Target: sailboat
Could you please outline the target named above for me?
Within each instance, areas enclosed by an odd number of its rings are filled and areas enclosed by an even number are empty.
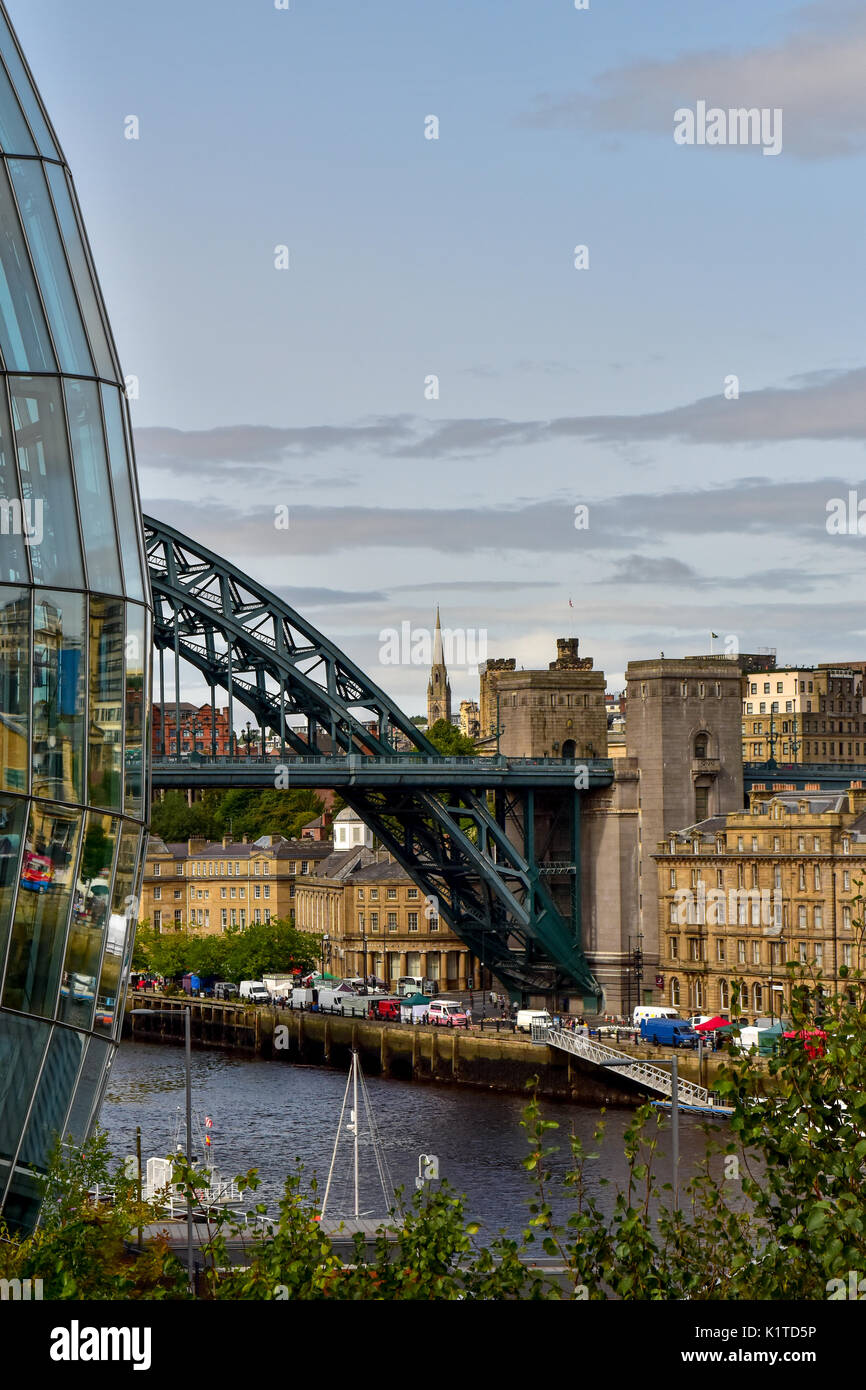
[[[357,1231],[370,1238],[382,1232],[393,1238],[395,1227],[395,1214],[399,1220],[399,1204],[396,1199],[381,1137],[379,1133],[357,1051],[353,1050],[319,1220],[327,1235],[350,1239]],[[364,1204],[361,1193],[361,1140],[372,1153],[381,1194],[375,1197],[379,1210]],[[344,1182],[343,1192],[338,1199],[335,1180],[341,1148],[347,1149],[347,1140],[350,1152],[348,1183]],[[362,1106],[366,1128],[362,1123]],[[347,1199],[346,1187],[352,1193]],[[347,1106],[349,1117],[346,1121]]]

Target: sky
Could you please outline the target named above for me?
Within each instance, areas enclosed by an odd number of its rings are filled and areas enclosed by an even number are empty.
[[[269,0],[6,0],[73,173],[125,372],[138,379],[132,413],[144,506],[267,583],[344,649],[411,714],[425,711],[426,668],[382,661],[388,629],[428,630],[438,603],[444,627],[466,632],[465,649],[544,668],[555,656],[555,638],[573,634],[618,690],[628,660],[706,652],[774,648],[787,664],[862,659],[866,624],[861,595],[865,535],[857,533],[857,503],[866,511],[866,354],[864,350],[866,94],[866,10],[848,1],[730,0],[722,6],[639,0],[499,0],[290,0],[286,10]],[[674,141],[677,110],[706,108],[780,110],[781,148]],[[478,675],[470,660],[450,670],[454,700],[477,697]],[[854,516],[842,535],[831,531],[842,502]]]

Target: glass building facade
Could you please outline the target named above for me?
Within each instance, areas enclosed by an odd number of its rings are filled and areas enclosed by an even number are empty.
[[[0,0],[0,1209],[11,1227],[30,1228],[38,1215],[39,1176],[58,1134],[82,1142],[94,1121],[118,1041],[133,940],[149,804],[149,707],[152,615],[142,527],[124,385],[69,171]]]

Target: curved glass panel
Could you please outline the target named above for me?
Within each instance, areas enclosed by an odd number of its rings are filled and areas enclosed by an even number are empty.
[[[37,143],[40,154],[50,159],[60,159],[60,153],[43,114],[36,93],[35,87],[28,73],[7,19],[0,7],[0,55],[14,85],[18,103],[21,107]],[[7,153],[22,154],[27,150],[6,150]]]
[[[104,410],[111,472],[114,489],[118,530],[123,567],[128,597],[141,600],[143,596],[137,501],[134,494],[123,426],[120,394],[118,388],[103,386],[101,390]]]
[[[53,1016],[65,949],[67,921],[71,910],[81,821],[81,814],[57,805],[33,801],[21,868],[19,889],[6,967],[2,1003],[4,1007],[41,1016]]]
[[[74,374],[92,375],[94,369],[65,254],[41,164],[34,160],[10,160],[8,165],[16,194],[29,248],[48,317],[49,324],[62,371]]]
[[[121,594],[123,589],[113,517],[113,509],[98,390],[95,381],[66,380],[64,386],[89,585],[92,589]]]
[[[111,381],[121,381],[119,368],[114,358],[100,311],[83,236],[64,169],[58,165],[48,164],[45,168],[61,232],[72,272],[75,287],[84,317],[87,332],[99,375]]]
[[[0,2],[0,1209],[9,1225],[30,1228],[38,1214],[40,1176],[55,1138],[65,1129],[83,1143],[98,1110],[119,1035],[131,957],[147,817],[152,609],[123,381],[72,182]]]
[[[124,672],[124,605],[122,601],[93,596],[90,603],[89,664],[90,677],[88,802],[95,805],[120,810],[122,802],[122,783]]]
[[[50,377],[12,377],[10,381],[13,419],[24,498],[41,524],[41,538],[29,548],[35,582],[83,589],[83,573],[76,517],[75,502],[60,381]]]
[[[4,161],[0,161],[0,347],[7,370],[30,371],[55,371],[56,365],[42,307]]]
[[[61,982],[57,1019],[84,1029],[91,1028],[96,988],[109,914],[114,863],[118,837],[119,821],[103,814],[91,812],[87,820]]]
[[[28,547],[38,538],[40,519],[38,510],[31,505],[27,509],[22,505],[15,461],[15,452],[5,390],[0,389],[0,584],[18,582],[27,583],[30,577],[27,556]]]
[[[82,594],[38,590],[34,597],[32,751],[32,795],[54,800],[81,802],[83,798],[85,675],[85,600]]]
[[[30,621],[31,603],[29,590],[0,586],[0,789],[26,793],[29,787],[30,675]]]

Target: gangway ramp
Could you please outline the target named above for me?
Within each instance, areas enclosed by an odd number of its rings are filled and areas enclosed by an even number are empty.
[[[643,1086],[668,1098],[672,1098],[672,1078],[667,1070],[605,1045],[581,1032],[532,1024],[532,1042],[545,1043],[592,1063],[605,1065],[613,1070],[614,1062],[617,1074],[628,1076]],[[683,1105],[692,1105],[707,1109],[712,1109],[708,1089],[678,1077],[678,1102]]]

